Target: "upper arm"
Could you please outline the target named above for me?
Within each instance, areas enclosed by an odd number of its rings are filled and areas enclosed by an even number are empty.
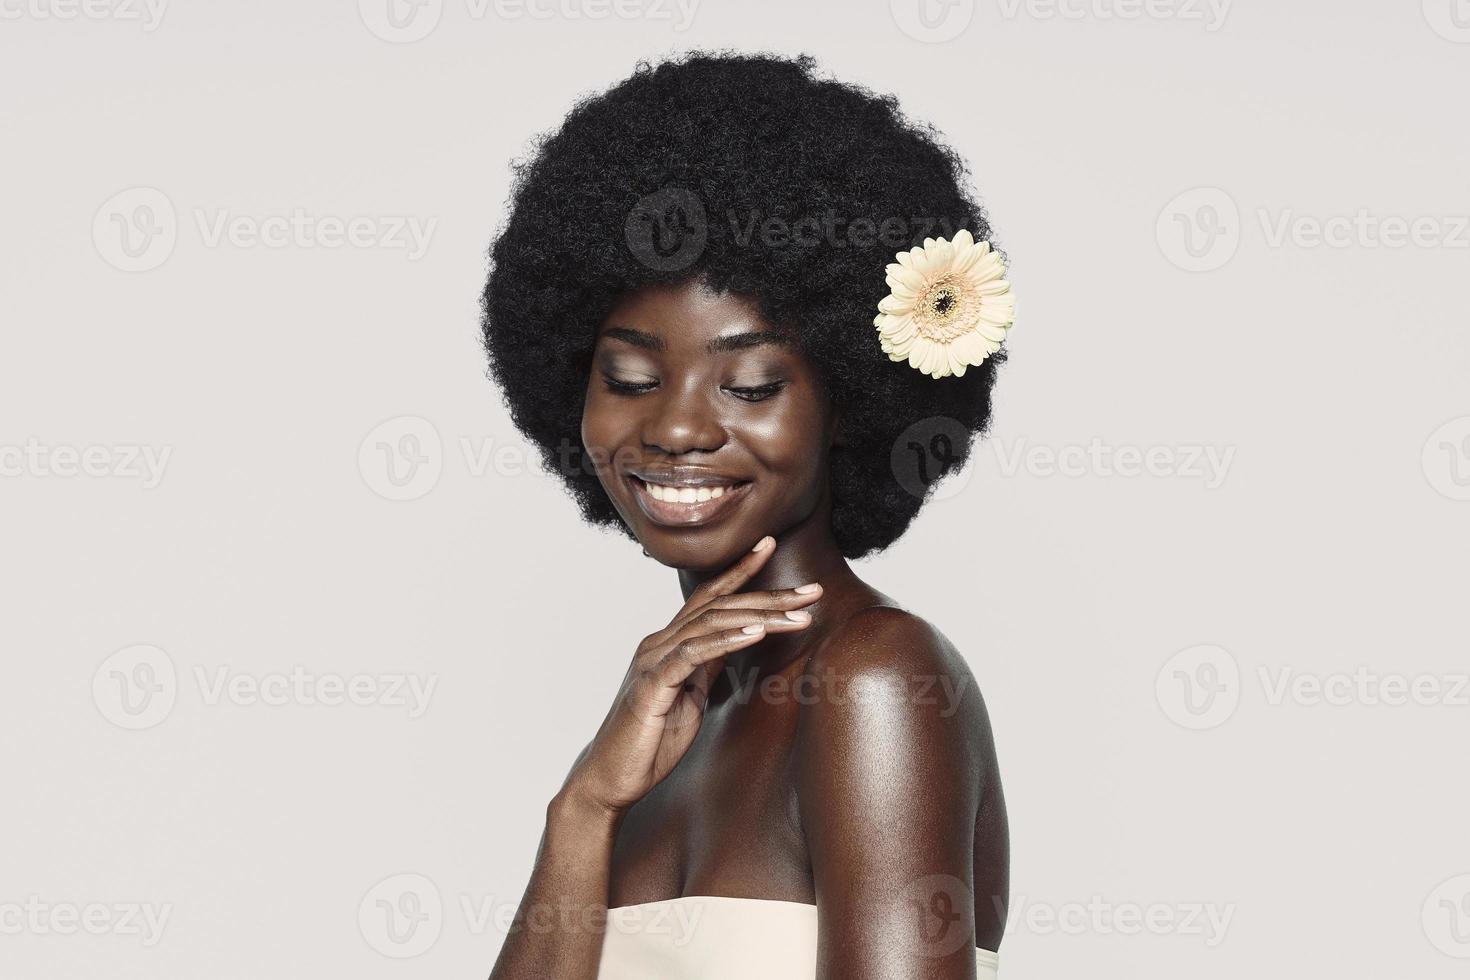
[[[803,704],[798,730],[797,792],[819,911],[818,980],[894,980],[898,978],[972,978],[975,974],[975,826],[992,752],[984,707],[969,669],[940,634],[922,620],[900,610],[880,608],[857,614],[814,656],[804,675],[816,690]],[[982,895],[994,889],[982,882]]]

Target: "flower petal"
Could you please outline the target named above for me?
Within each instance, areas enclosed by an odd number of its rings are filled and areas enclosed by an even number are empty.
[[[905,340],[917,335],[918,331],[911,317],[904,318],[892,318],[879,328],[881,336],[890,342]]]
[[[976,283],[1004,277],[1005,267],[999,256],[993,252],[986,252],[975,264],[968,273]]]
[[[917,291],[923,287],[923,279],[911,266],[900,262],[895,262],[888,265],[886,271],[886,277],[891,286],[894,281],[901,283],[910,290]],[[902,256],[907,253],[898,253]]]
[[[1004,340],[1007,332],[1005,327],[982,323],[976,327],[975,335],[985,340],[991,351],[997,350]]]
[[[891,294],[900,298],[911,301],[917,298],[918,291],[905,285],[894,277],[888,277],[886,281],[891,290]]]
[[[948,361],[948,368],[950,373],[956,376],[963,376],[966,369],[966,365],[957,348],[953,344],[947,349]]]

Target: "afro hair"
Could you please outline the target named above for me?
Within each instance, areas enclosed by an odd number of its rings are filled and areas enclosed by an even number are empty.
[[[644,63],[610,90],[578,101],[557,131],[539,138],[527,159],[516,164],[509,216],[492,247],[481,321],[491,376],[501,389],[515,425],[538,447],[548,468],[561,476],[590,524],[620,527],[633,536],[606,496],[579,435],[596,329],[625,290],[693,281],[753,299],[771,326],[789,332],[812,361],[842,416],[843,445],[832,448],[829,464],[834,539],[846,558],[859,558],[888,546],[906,530],[938,479],[966,464],[974,437],[988,428],[994,377],[1004,349],[959,376],[933,378],[882,353],[874,325],[877,304],[888,292],[884,271],[897,252],[966,227],[978,241],[991,239],[987,216],[967,190],[967,166],[931,127],[906,119],[893,97],[818,76],[812,58],[697,52],[655,64]]]

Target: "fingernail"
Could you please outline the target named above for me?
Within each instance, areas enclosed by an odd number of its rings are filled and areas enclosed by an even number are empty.
[[[772,536],[768,535],[763,537],[753,546],[752,551],[757,552],[765,550],[774,540]]]
[[[803,610],[786,611],[786,617],[790,620],[798,622],[807,622],[811,620],[811,614]]]
[[[757,634],[763,632],[765,628],[764,624],[754,624],[743,627],[742,632],[748,634]]]
[[[819,591],[821,587],[819,584],[814,582],[799,586],[794,589],[795,593],[808,594]]]

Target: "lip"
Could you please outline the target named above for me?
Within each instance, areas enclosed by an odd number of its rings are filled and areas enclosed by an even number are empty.
[[[667,486],[684,487],[727,486],[744,482],[737,478],[726,474],[722,474],[705,467],[630,467],[627,472],[640,480],[657,483]]]
[[[653,523],[668,527],[694,527],[709,524],[721,517],[748,495],[752,483],[703,472],[685,471],[681,476],[677,471],[649,472],[658,483],[683,487],[722,486],[735,485],[718,497],[703,501],[684,503],[657,500],[651,495],[643,478],[638,475],[638,471],[631,471],[625,478],[629,484],[640,508]]]

